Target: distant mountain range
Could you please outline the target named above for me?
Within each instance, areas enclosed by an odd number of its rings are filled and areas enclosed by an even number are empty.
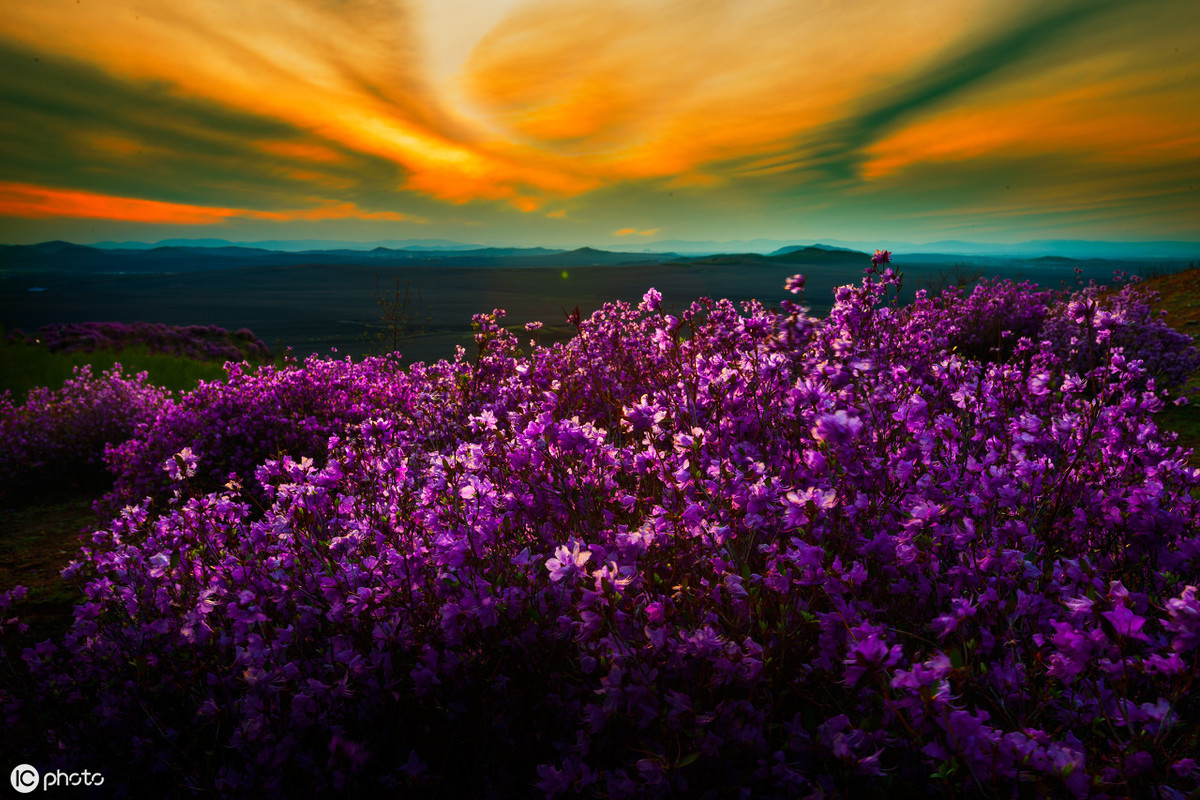
[[[393,266],[403,265],[477,268],[500,267],[565,267],[653,262],[658,263],[675,258],[674,254],[647,256],[643,254],[619,253],[584,248],[568,251],[541,248],[399,249],[378,246],[367,250],[345,248],[290,251],[216,243],[158,246],[147,248],[102,248],[55,241],[32,245],[0,245],[0,268],[8,269],[103,273],[177,273],[268,266],[320,265],[325,266],[375,264]]]
[[[252,247],[214,240],[199,240],[205,243],[180,243],[141,248],[106,248],[55,241],[31,245],[0,245],[0,268],[25,271],[88,272],[98,274],[177,273],[241,268],[254,266],[343,265],[435,266],[447,268],[556,268],[642,264],[692,264],[700,266],[756,265],[763,266],[803,264],[833,266],[847,264],[861,266],[869,261],[868,253],[824,246],[787,246],[767,255],[755,252],[708,254],[618,252],[587,247],[570,250],[539,248],[485,247],[461,249],[390,248],[379,246],[367,250],[344,247],[333,249],[284,250]]]
[[[135,242],[86,246],[60,241],[28,245],[0,245],[0,269],[23,272],[54,271],[69,273],[116,274],[180,273],[254,267],[366,265],[453,268],[560,268],[598,266],[691,264],[709,269],[736,265],[747,268],[777,266],[860,268],[868,263],[870,250],[847,247],[849,243],[787,244],[765,239],[725,242],[661,242],[676,246],[675,250],[604,250],[586,247],[569,250],[535,247],[487,247],[435,239],[390,241],[391,245],[310,240],[237,243],[219,239],[172,239],[151,245]],[[1200,243],[1177,242],[1123,243],[1048,240],[1011,245],[986,245],[951,241],[911,246],[911,253],[902,249],[904,243],[888,243],[902,265],[925,264],[928,268],[959,262],[990,269],[1021,264],[1039,270],[1069,268],[1087,263],[1100,270],[1112,259],[1139,269],[1142,261],[1169,266],[1168,259],[1180,266],[1200,255]]]
[[[933,242],[919,245],[906,242],[885,242],[874,245],[905,255],[923,253],[1020,258],[1045,257],[1049,256],[1079,259],[1103,259],[1118,260],[1143,258],[1200,259],[1200,242],[1176,241],[1115,242],[1104,241],[1047,239],[1008,244],[966,242],[953,240]],[[852,246],[856,243],[838,243]]]
[[[898,255],[974,256],[1008,258],[1022,258],[1053,256],[1081,259],[1105,259],[1118,260],[1144,258],[1200,259],[1200,242],[1176,241],[1120,242],[1058,239],[1034,240],[1016,243],[984,243],[950,240],[921,243],[894,240],[852,241],[825,239],[817,245],[795,240],[753,239],[755,240],[708,241],[663,240],[633,245],[617,245],[610,248],[615,251],[634,251],[649,252],[662,250],[685,254],[709,254],[737,252],[777,253],[789,248],[804,247],[849,250],[871,253],[876,249],[887,249]]]
[[[667,239],[648,242],[608,245],[602,252],[650,255],[674,254],[685,255],[709,255],[739,253],[777,254],[800,248],[818,248],[828,250],[846,250],[870,253],[879,248],[888,249],[898,255],[972,256],[1018,258],[1053,256],[1081,259],[1179,258],[1200,260],[1200,242],[1174,241],[1120,242],[1056,239],[1038,240],[1015,243],[984,243],[950,240],[921,243],[891,240],[868,241],[848,241],[827,239],[820,243],[760,238],[748,240],[709,241]],[[567,253],[567,249],[496,246],[440,239],[394,239],[365,242],[326,240],[272,240],[239,242],[211,239],[166,239],[155,243],[103,241],[89,246],[103,250],[149,250],[165,247],[200,248],[248,248],[281,252],[333,252],[387,250],[438,253],[453,253],[490,251],[531,254],[535,251]]]

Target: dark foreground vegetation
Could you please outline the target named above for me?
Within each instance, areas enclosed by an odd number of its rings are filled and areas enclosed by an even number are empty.
[[[20,586],[0,594],[5,754],[43,770],[101,771],[105,793],[309,797],[336,791],[364,796],[843,797],[1188,797],[1200,794],[1200,597],[1200,473],[1160,424],[1200,365],[1192,340],[1163,323],[1138,285],[1061,293],[999,280],[897,303],[898,281],[880,252],[861,285],[838,288],[830,314],[819,320],[793,301],[774,311],[754,302],[699,301],[676,316],[664,312],[658,292],[572,320],[574,338],[540,347],[536,323],[516,336],[497,311],[475,317],[474,352],[403,369],[394,357],[230,366],[227,379],[174,395],[116,368],[0,408],[0,487],[79,480],[76,469],[109,470],[97,518],[58,586],[74,598],[73,618],[58,630]],[[31,491],[6,489],[0,504],[18,507]]]

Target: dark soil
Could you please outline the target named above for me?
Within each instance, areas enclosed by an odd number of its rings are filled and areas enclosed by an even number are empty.
[[[50,638],[59,638],[70,625],[72,608],[82,597],[82,581],[62,581],[60,571],[78,555],[81,534],[91,532],[98,522],[90,507],[94,498],[84,496],[62,503],[34,506],[15,511],[0,511],[0,590],[9,590],[20,584],[28,589],[27,597],[13,609],[29,630],[19,637],[19,644],[27,645]]]

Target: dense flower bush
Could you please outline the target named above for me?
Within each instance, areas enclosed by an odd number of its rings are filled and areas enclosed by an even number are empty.
[[[101,768],[117,790],[303,797],[333,791],[410,796],[796,797],[935,796],[1185,797],[1200,790],[1197,680],[1200,676],[1200,474],[1153,421],[1165,398],[1141,362],[1110,346],[1082,374],[1073,350],[1017,332],[1011,345],[986,358],[949,315],[958,295],[900,307],[884,253],[860,285],[838,288],[831,315],[820,321],[789,300],[778,313],[755,303],[701,300],[675,318],[651,289],[638,307],[612,303],[578,324],[573,340],[522,355],[499,310],[476,318],[478,355],[402,371],[383,362],[307,361],[303,369],[233,374],[228,388],[202,387],[192,406],[169,407],[127,452],[174,487],[168,502],[133,501],[90,540],[67,573],[87,582],[67,638],[25,649],[0,697],[17,749],[30,762]],[[273,407],[293,409],[290,392],[338,411],[303,429],[313,436],[344,423],[324,444],[244,465],[277,444],[213,444],[212,430],[242,443],[260,435],[246,420]],[[1019,285],[988,284],[977,290],[1024,298],[1015,319],[1033,319],[1044,301]],[[214,492],[211,471],[236,473]]]
[[[1115,290],[1093,284],[1075,293],[1065,302],[1058,304],[1046,319],[1041,335],[1053,342],[1057,350],[1080,372],[1086,372],[1106,362],[1113,349],[1120,348],[1125,358],[1140,360],[1147,376],[1155,378],[1159,385],[1177,386],[1185,382],[1200,364],[1200,354],[1189,336],[1170,327],[1161,317],[1164,312],[1155,315],[1148,302],[1155,295],[1146,291],[1134,280]]]
[[[267,346],[249,330],[244,328],[232,333],[218,326],[173,326],[156,323],[87,322],[58,324],[43,326],[30,336],[17,330],[9,340],[44,346],[54,352],[68,353],[113,350],[117,351],[134,346],[144,346],[151,352],[203,360],[260,362],[271,359]]]
[[[1068,366],[1083,374],[1106,364],[1114,348],[1121,348],[1124,359],[1141,361],[1141,370],[1161,387],[1179,387],[1200,367],[1200,353],[1188,335],[1175,330],[1150,308],[1156,295],[1143,289],[1135,276],[1115,275],[1116,287],[1091,284],[1072,292],[1044,289],[1030,282],[984,279],[969,296],[955,286],[931,297],[921,290],[908,312],[912,320],[927,329],[923,345],[947,348],[965,357],[985,361],[1008,359],[1022,338],[1048,341],[1054,353],[1066,360]]]
[[[1016,282],[1008,280],[983,279],[971,294],[964,296],[960,287],[951,287],[934,296],[928,296],[921,290],[910,311],[914,320],[929,326],[929,333],[939,345],[970,359],[988,361],[1010,357],[1020,338],[1037,340],[1047,315],[1057,298],[1057,292],[1041,288],[1030,282]]]
[[[142,425],[151,422],[168,402],[167,392],[146,383],[146,373],[128,376],[118,363],[97,377],[88,366],[79,367],[58,391],[42,387],[31,391],[23,404],[17,405],[9,392],[0,393],[0,509],[51,497],[59,497],[82,489],[102,489],[110,480],[103,460],[107,443],[125,441]]]
[[[383,413],[431,415],[422,409],[433,401],[433,394],[413,398],[412,385],[420,386],[424,368],[418,365],[410,376],[401,372],[398,361],[391,357],[374,357],[355,363],[350,360],[338,361],[311,356],[304,362],[289,361],[280,368],[265,366],[253,369],[244,363],[226,363],[227,380],[206,382],[163,409],[153,421],[132,437],[109,446],[105,458],[116,483],[99,507],[111,512],[148,496],[159,500],[170,495],[170,481],[160,465],[175,453],[188,446],[202,459],[203,467],[194,484],[197,491],[218,489],[234,476],[252,477],[255,469],[265,458],[286,455],[324,459],[328,438],[371,416]]]

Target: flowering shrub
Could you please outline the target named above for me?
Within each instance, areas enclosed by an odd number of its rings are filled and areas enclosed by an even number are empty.
[[[9,339],[39,344],[54,352],[71,353],[104,350],[118,350],[137,345],[147,346],[149,352],[222,362],[226,360],[259,362],[270,359],[269,350],[263,342],[245,327],[233,333],[217,326],[172,326],[155,323],[86,322],[42,326],[31,336],[16,331]]]
[[[30,392],[24,404],[16,405],[8,392],[0,393],[0,508],[104,486],[107,478],[103,457],[107,443],[125,441],[139,426],[150,422],[168,402],[167,392],[146,383],[146,372],[128,377],[117,364],[99,376],[93,376],[90,365],[76,368],[73,376],[58,390],[39,388]]]
[[[87,580],[67,638],[24,650],[21,688],[0,690],[12,732],[48,762],[103,764],[128,791],[300,796],[336,791],[424,796],[1187,796],[1200,790],[1197,680],[1200,676],[1200,474],[1153,421],[1164,400],[1140,363],[1113,347],[1082,377],[1070,352],[1020,335],[1000,361],[952,349],[954,303],[895,304],[898,281],[880,252],[862,284],[838,289],[830,316],[818,321],[792,300],[779,312],[707,299],[669,316],[652,289],[638,307],[612,303],[578,324],[573,340],[521,356],[498,311],[476,317],[477,356],[401,371],[387,362],[306,361],[303,368],[232,375],[228,389],[205,387],[170,409],[128,449],[131,473],[158,475],[173,488],[170,504],[131,503],[93,537],[67,572]],[[243,451],[208,434],[254,443],[250,419],[273,409],[322,444],[271,458],[274,440]],[[213,492],[210,473],[233,469],[236,479]]]
[[[1045,319],[1056,299],[1056,292],[1040,288],[1033,283],[1005,280],[985,279],[980,281],[970,295],[964,296],[956,285],[933,297],[927,297],[924,291],[919,291],[910,313],[915,324],[928,326],[930,335],[942,346],[954,351],[966,358],[984,361],[1003,360],[1011,356],[1016,344],[1022,338],[1038,340]]]
[[[99,507],[112,513],[147,496],[162,499],[169,495],[170,484],[161,464],[182,448],[191,447],[202,461],[204,470],[194,484],[197,490],[217,490],[233,476],[251,477],[264,458],[286,454],[323,458],[329,437],[370,416],[393,410],[401,414],[420,414],[433,397],[410,399],[410,385],[426,372],[418,365],[410,377],[400,372],[398,363],[390,357],[369,358],[359,363],[311,357],[301,364],[291,360],[279,369],[268,366],[251,369],[245,364],[226,363],[227,380],[206,382],[168,406],[134,437],[110,446],[104,456],[116,483]]]
[[[1142,361],[1143,370],[1161,386],[1179,386],[1200,367],[1200,354],[1189,336],[1173,329],[1159,315],[1155,315],[1148,303],[1156,295],[1144,291],[1134,279],[1115,292],[1093,284],[1073,294],[1067,302],[1060,303],[1047,318],[1042,335],[1054,343],[1056,350],[1083,374],[1105,363],[1114,348],[1121,348],[1125,359]]]
[[[983,279],[967,297],[955,286],[931,297],[921,290],[908,312],[915,329],[925,328],[924,344],[952,350],[967,358],[984,361],[1009,359],[1021,338],[1049,341],[1054,353],[1066,360],[1067,366],[1084,375],[1106,364],[1114,348],[1120,348],[1125,360],[1139,360],[1146,378],[1153,378],[1160,387],[1178,387],[1200,367],[1200,354],[1189,336],[1171,328],[1149,306],[1155,294],[1143,291],[1135,278],[1127,282],[1118,274],[1119,289],[1093,284],[1071,293],[1042,289],[1032,283]]]

